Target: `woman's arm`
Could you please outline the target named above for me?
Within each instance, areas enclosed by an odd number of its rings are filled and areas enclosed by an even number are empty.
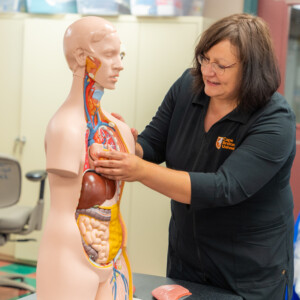
[[[114,151],[107,152],[106,150],[98,154],[102,159],[95,162],[95,171],[112,180],[134,181],[138,181],[150,188],[181,203],[190,204],[191,200],[191,184],[188,172],[174,170],[154,164],[150,162],[146,161],[135,155]]]
[[[194,171],[187,172],[177,171],[154,165],[135,156],[122,153],[104,153],[100,155],[109,160],[99,162],[97,171],[116,180],[133,181],[139,181],[149,187],[179,202],[190,203],[193,208],[221,207],[235,205],[251,197],[263,188],[280,170],[286,164],[285,168],[290,168],[289,162],[293,159],[295,147],[295,122],[292,112],[283,104],[275,104],[276,100],[265,109],[258,112],[258,118],[255,117],[254,124],[250,122],[244,139],[234,152],[229,156],[216,172],[206,173]],[[288,181],[288,170],[282,173]]]
[[[135,147],[135,153],[138,157],[143,158],[143,149],[140,144],[136,142]]]

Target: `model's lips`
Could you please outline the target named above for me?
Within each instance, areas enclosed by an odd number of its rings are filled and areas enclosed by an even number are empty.
[[[120,74],[115,74],[117,75],[110,76],[111,80],[115,82],[117,82],[119,75]]]

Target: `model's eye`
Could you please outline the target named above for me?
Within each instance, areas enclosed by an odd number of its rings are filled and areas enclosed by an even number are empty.
[[[123,60],[124,56],[125,56],[125,52],[123,51],[121,52],[120,53],[121,60]]]
[[[107,52],[106,51],[105,56],[109,58],[113,56],[113,53],[111,52]]]

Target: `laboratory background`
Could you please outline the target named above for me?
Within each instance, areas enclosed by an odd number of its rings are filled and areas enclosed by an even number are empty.
[[[14,157],[21,165],[22,178],[19,183],[21,191],[19,205],[32,207],[37,204],[40,194],[40,181],[27,179],[25,174],[32,171],[45,169],[44,135],[49,120],[67,96],[72,82],[72,76],[65,59],[63,51],[63,36],[67,27],[76,20],[86,15],[98,15],[112,22],[116,27],[123,45],[125,56],[123,61],[124,69],[121,73],[115,91],[106,90],[102,105],[106,111],[120,113],[128,125],[141,132],[151,119],[171,85],[192,63],[194,48],[201,33],[213,22],[227,15],[244,12],[260,16],[266,20],[270,27],[281,72],[282,80],[279,92],[284,95],[296,114],[297,122],[297,152],[292,171],[291,182],[294,198],[294,216],[296,220],[300,212],[300,124],[300,41],[300,1],[278,0],[179,0],[152,1],[128,0],[117,1],[68,0],[0,0],[0,153]],[[168,227],[170,216],[170,199],[138,183],[126,183],[120,210],[127,226],[128,238],[127,248],[133,272],[165,277],[168,240]],[[49,186],[46,177],[43,196],[44,204],[40,230],[35,230],[29,234],[23,235],[12,234],[9,241],[0,246],[0,276],[7,272],[18,272],[8,268],[18,264],[24,267],[23,274],[28,275],[28,284],[35,286],[34,275],[39,245],[50,204]],[[17,299],[27,292],[0,287],[0,300]],[[5,171],[1,171],[0,176],[5,176]],[[0,219],[3,214],[0,207]]]

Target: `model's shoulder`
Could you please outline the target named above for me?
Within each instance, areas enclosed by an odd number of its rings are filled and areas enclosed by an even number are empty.
[[[52,135],[56,136],[60,138],[64,137],[77,136],[78,132],[82,133],[82,129],[86,127],[86,124],[83,113],[73,108],[67,109],[62,106],[58,110],[49,121],[46,132],[46,135]]]

